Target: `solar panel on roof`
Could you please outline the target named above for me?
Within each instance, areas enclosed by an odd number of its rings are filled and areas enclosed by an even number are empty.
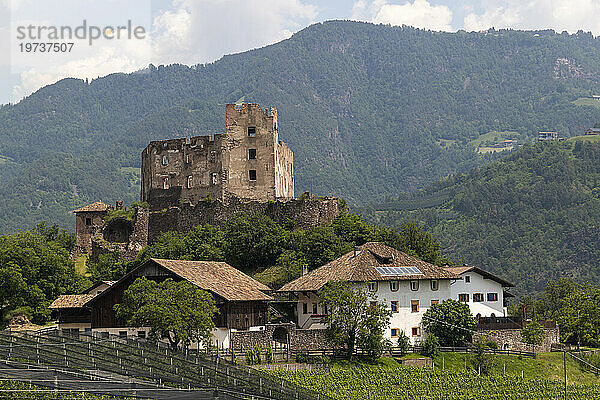
[[[422,275],[422,272],[416,267],[376,267],[377,272],[378,272],[382,275],[392,276],[411,275]]]

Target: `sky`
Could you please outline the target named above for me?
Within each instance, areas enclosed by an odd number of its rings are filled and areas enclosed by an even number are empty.
[[[537,29],[553,29],[558,32],[590,31],[596,36],[600,35],[600,0],[126,0],[0,0],[0,104],[15,103],[42,87],[65,77],[92,79],[115,72],[134,72],[153,64],[157,65],[179,63],[189,65],[212,62],[225,55],[260,47],[280,41],[311,24],[332,19],[347,19],[394,25],[407,25],[438,31],[477,31],[490,28]],[[39,43],[49,43],[51,51],[43,51]]]

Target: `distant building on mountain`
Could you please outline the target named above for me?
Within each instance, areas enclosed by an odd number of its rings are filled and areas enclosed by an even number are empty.
[[[558,132],[554,131],[541,131],[539,132],[538,133],[538,141],[549,141],[558,140],[559,136],[558,137]]]
[[[600,128],[592,127],[586,131],[586,135],[600,135]]]

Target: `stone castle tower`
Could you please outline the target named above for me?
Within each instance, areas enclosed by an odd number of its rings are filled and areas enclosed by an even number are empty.
[[[180,200],[194,204],[207,198],[224,201],[231,196],[247,199],[263,201],[272,200],[287,200],[294,197],[293,153],[285,143],[279,140],[278,133],[277,111],[274,107],[264,110],[257,104],[227,104],[226,109],[226,132],[222,134],[151,142],[142,153],[142,165],[141,176],[142,182],[141,199],[152,206],[167,194],[174,195]]]

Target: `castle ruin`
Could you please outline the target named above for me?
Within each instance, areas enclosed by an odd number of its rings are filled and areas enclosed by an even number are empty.
[[[299,198],[294,198],[294,172],[292,151],[284,142],[279,140],[276,108],[263,109],[257,104],[226,104],[226,133],[151,142],[142,152],[141,185],[141,198],[143,206],[136,206],[133,219],[112,214],[115,208],[100,202],[75,210],[77,244],[74,255],[89,254],[95,259],[99,254],[118,251],[124,259],[134,259],[138,251],[167,231],[189,232],[194,226],[206,224],[221,226],[230,218],[240,213],[255,214],[262,213],[277,221],[292,221],[295,228],[308,228],[329,223],[339,214],[341,205],[339,199],[331,197],[322,198],[304,194]],[[125,210],[120,203],[116,209]]]

